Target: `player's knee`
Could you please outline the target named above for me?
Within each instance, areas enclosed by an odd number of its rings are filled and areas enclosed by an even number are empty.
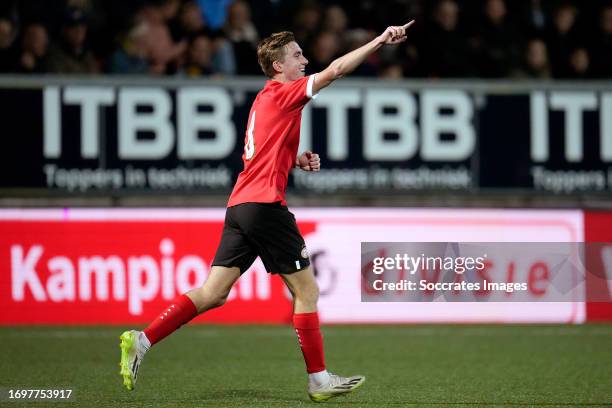
[[[201,287],[191,292],[190,295],[194,301],[198,313],[201,313],[211,309],[219,307],[225,304],[230,291],[220,290],[213,291],[205,287]]]

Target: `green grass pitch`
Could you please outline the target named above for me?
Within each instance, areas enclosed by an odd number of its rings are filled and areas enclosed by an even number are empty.
[[[342,375],[363,374],[369,377],[364,386],[353,394],[328,401],[328,405],[356,407],[413,406],[419,407],[512,406],[523,407],[612,406],[612,325],[562,326],[410,326],[332,326],[323,328],[328,368]],[[0,401],[1,406],[104,407],[234,407],[313,406],[306,394],[306,379],[301,354],[292,328],[283,326],[200,326],[186,326],[152,349],[143,362],[136,389],[131,393],[122,388],[118,364],[120,327],[42,327],[0,328],[0,389],[6,394],[8,388],[46,388],[69,387],[74,389],[75,401],[60,403],[21,403]]]

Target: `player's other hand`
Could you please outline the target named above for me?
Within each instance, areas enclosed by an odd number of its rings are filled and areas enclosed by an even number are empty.
[[[409,28],[415,23],[415,20],[412,20],[406,24],[402,26],[391,26],[386,29],[379,37],[380,43],[389,45],[392,44],[397,44],[405,41],[407,37],[406,33]]]
[[[305,171],[312,171],[316,172],[320,170],[320,159],[319,155],[310,151],[304,151],[299,157],[298,155],[296,166]]]

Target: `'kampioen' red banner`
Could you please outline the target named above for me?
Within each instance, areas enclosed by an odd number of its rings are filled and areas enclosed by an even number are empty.
[[[0,324],[56,323],[140,323],[150,321],[174,297],[202,284],[210,270],[210,265],[220,238],[223,222],[221,216],[218,220],[184,221],[110,221],[106,220],[84,221],[4,221],[1,226],[0,245],[0,311]],[[291,305],[281,280],[268,274],[261,264],[257,264],[236,283],[224,307],[206,314],[206,322],[256,322],[279,323],[290,321]],[[312,226],[302,224],[305,233]]]

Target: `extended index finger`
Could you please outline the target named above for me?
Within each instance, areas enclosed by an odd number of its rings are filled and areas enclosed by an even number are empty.
[[[401,27],[405,30],[407,29],[415,23],[415,20],[412,20],[406,24]]]

